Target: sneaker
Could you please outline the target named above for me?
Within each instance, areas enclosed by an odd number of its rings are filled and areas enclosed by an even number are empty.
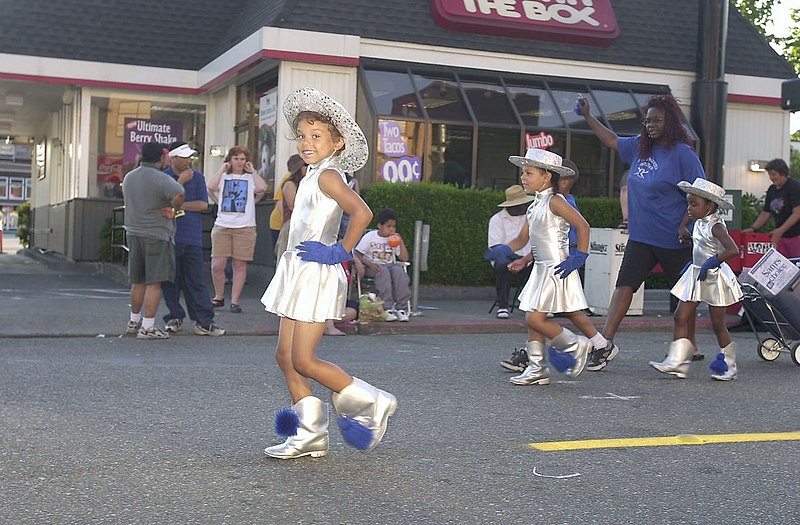
[[[500,362],[500,366],[509,371],[522,373],[528,365],[529,361],[529,357],[525,349],[517,349],[515,348],[510,359],[507,359]]]
[[[141,327],[141,321],[136,322],[134,321],[129,321],[129,322],[126,329],[126,333],[129,334],[137,334],[139,331]]]
[[[393,322],[398,320],[395,310],[391,309],[387,310],[384,310],[383,314],[382,315],[382,319],[387,322]]]
[[[510,309],[502,307],[504,308],[498,308],[496,316],[499,319],[508,319],[509,317],[509,310]]]
[[[224,329],[217,325],[212,322],[207,328],[202,326],[198,321],[194,328],[194,333],[197,335],[220,336],[224,335],[226,333],[225,329]]]
[[[606,367],[608,363],[618,355],[619,349],[616,345],[609,341],[608,345],[601,349],[594,349],[590,354],[585,369],[591,371],[599,371]]]
[[[409,322],[409,313],[404,310],[396,310],[395,315],[396,313],[397,320],[400,322]]]
[[[165,325],[165,331],[171,333],[176,333],[180,331],[182,326],[182,319],[174,318],[167,321]]]
[[[165,339],[170,338],[170,334],[167,332],[155,326],[148,329],[140,328],[137,335],[137,339],[146,339],[150,340],[155,339]]]

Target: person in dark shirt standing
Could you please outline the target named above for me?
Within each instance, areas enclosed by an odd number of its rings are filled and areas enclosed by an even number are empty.
[[[750,233],[756,231],[765,225],[770,217],[774,217],[776,227],[771,233],[771,242],[776,246],[776,250],[788,258],[795,258],[800,257],[800,182],[789,177],[789,167],[783,159],[775,159],[767,163],[765,168],[772,182],[766,193],[763,211],[758,216],[751,227],[741,231],[745,233]]]
[[[174,333],[180,331],[184,319],[187,313],[180,304],[181,293],[183,294],[190,319],[195,321],[194,333],[198,335],[220,336],[225,334],[225,330],[214,323],[214,313],[208,289],[205,283],[202,247],[202,212],[208,209],[208,197],[205,178],[201,172],[192,169],[192,156],[198,153],[183,142],[175,142],[169,145],[169,158],[170,166],[164,172],[184,187],[185,199],[182,209],[186,212],[176,218],[175,241],[175,253],[176,269],[174,282],[165,282],[162,286],[164,299],[169,311],[164,317],[166,331]]]

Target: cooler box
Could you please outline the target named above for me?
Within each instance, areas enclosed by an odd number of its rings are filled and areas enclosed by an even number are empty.
[[[800,334],[800,267],[800,259],[787,259],[773,248],[768,251],[747,273],[742,273],[740,280],[745,283],[753,284],[758,291],[787,321],[791,329],[786,331],[786,335],[792,339],[796,339]],[[753,312],[760,321],[771,321],[771,315],[765,307]]]
[[[740,253],[742,258],[742,267],[751,268],[772,248],[770,233],[741,233]]]
[[[589,256],[586,262],[584,277],[584,292],[589,307],[593,313],[604,315],[608,314],[608,307],[615,288],[615,284],[628,239],[627,231],[608,228],[592,228],[590,233]],[[643,285],[634,293],[632,303],[626,315],[643,315],[644,287]]]

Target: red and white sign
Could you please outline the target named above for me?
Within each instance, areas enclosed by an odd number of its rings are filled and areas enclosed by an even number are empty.
[[[532,39],[598,46],[608,46],[619,36],[619,30],[610,0],[431,0],[433,18],[438,25],[448,30]]]
[[[546,150],[550,147],[554,145],[554,137],[550,134],[542,132],[541,133],[534,135],[526,132],[526,149],[541,149]]]

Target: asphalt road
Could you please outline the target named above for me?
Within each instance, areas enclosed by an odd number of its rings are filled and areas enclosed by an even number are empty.
[[[798,441],[744,442],[698,445],[543,451],[528,446],[532,442],[709,434],[793,432],[800,430],[797,397],[800,369],[785,355],[770,363],[757,357],[753,334],[734,334],[741,347],[739,380],[727,384],[707,379],[706,362],[694,364],[687,380],[668,379],[646,365],[648,359],[664,356],[669,333],[622,333],[616,338],[623,351],[609,369],[539,387],[514,387],[498,364],[520,340],[512,334],[470,335],[359,336],[323,339],[320,355],[398,396],[399,408],[382,443],[368,455],[345,446],[332,416],[330,452],[326,458],[283,461],[264,457],[263,448],[279,441],[272,434],[273,413],[289,402],[280,374],[272,359],[275,336],[210,338],[178,336],[168,341],[139,341],[129,338],[0,339],[0,416],[3,447],[0,453],[0,523],[177,523],[228,524],[587,523],[797,523],[800,518],[800,458]],[[709,333],[699,338],[707,355],[714,344]],[[327,401],[330,395],[320,387],[317,393]]]

